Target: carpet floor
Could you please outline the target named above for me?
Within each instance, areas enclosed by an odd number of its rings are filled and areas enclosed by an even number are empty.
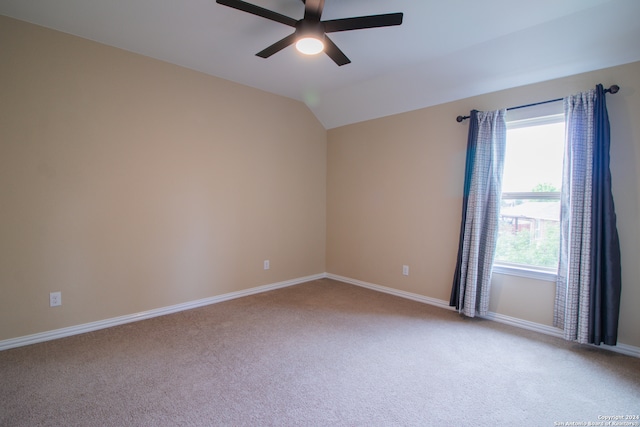
[[[480,319],[469,319],[439,308],[331,280],[323,279],[126,325],[0,352],[0,426],[491,426],[495,425],[550,426],[607,422],[603,417],[640,415],[640,359]]]

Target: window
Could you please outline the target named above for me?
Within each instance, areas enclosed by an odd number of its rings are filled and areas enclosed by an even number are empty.
[[[557,272],[560,230],[560,195],[562,183],[562,172],[564,148],[564,114],[553,114],[526,118],[507,118],[507,139],[503,180],[499,233],[497,242],[494,271],[503,273],[521,275],[553,280]]]

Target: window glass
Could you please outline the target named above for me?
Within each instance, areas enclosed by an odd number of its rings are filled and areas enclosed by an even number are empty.
[[[560,194],[562,187],[562,170],[564,146],[564,115],[555,115],[524,120],[509,122],[508,125],[499,232],[495,260],[496,264],[553,271],[557,270],[559,247]]]
[[[513,127],[509,126],[507,132],[507,143],[502,188],[503,193],[507,192],[525,192],[538,191],[545,188],[550,188],[560,191],[562,184],[562,171],[564,144],[564,120],[560,117],[561,122],[533,125]]]

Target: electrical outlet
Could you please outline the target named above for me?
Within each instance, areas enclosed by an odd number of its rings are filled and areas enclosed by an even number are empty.
[[[402,274],[406,276],[410,275],[409,274],[409,266],[407,265],[403,265],[402,270]]]
[[[60,306],[62,304],[61,299],[61,292],[51,292],[50,295],[50,307]]]
[[[270,268],[270,261],[268,260],[264,260],[264,262],[263,266],[264,270],[269,270]]]

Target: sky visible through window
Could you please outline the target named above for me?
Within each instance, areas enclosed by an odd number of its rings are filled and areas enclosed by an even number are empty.
[[[564,143],[564,122],[518,128],[507,130],[507,144],[502,187],[502,192],[531,192],[539,184],[551,184],[560,192],[562,181],[562,170]]]

